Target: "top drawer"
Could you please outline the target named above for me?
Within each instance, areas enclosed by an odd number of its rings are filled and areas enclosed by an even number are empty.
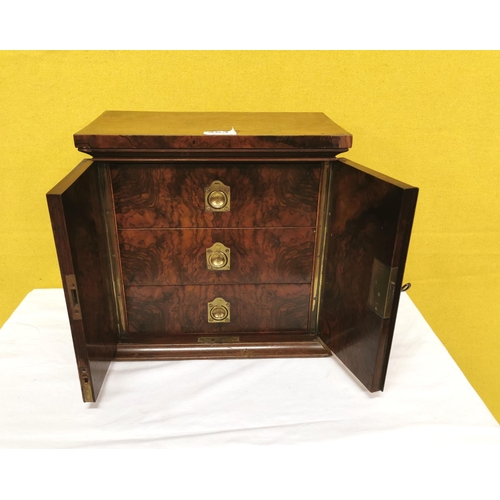
[[[239,163],[209,166],[198,164],[112,164],[111,169],[115,208],[118,228],[128,229],[141,228],[183,227],[217,228],[232,227],[315,227],[321,165],[317,162],[283,163],[260,163]],[[229,187],[230,206],[228,211],[205,211],[206,200],[205,191],[214,181],[219,181]]]

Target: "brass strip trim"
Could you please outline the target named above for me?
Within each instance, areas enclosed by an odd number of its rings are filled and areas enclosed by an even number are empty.
[[[94,402],[95,400],[93,394],[92,386],[91,384],[91,380],[86,369],[84,368],[80,368],[80,378],[83,398],[84,402]]]
[[[318,326],[321,307],[321,300],[325,270],[326,252],[328,229],[331,213],[331,197],[332,169],[331,162],[327,161],[323,164],[322,182],[320,192],[320,205],[318,213],[318,225],[315,250],[314,263],[314,270],[312,290],[311,315],[310,330],[316,332]]]
[[[117,236],[115,214],[112,192],[109,165],[101,163],[98,167],[98,173],[100,194],[102,202],[102,206],[108,253],[108,257],[112,286],[113,301],[114,303],[119,335],[125,333],[127,324],[123,282],[121,277],[120,256]]]

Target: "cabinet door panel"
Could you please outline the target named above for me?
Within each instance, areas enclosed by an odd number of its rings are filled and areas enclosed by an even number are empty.
[[[418,190],[412,187],[345,159],[332,162],[331,199],[323,293],[318,328],[320,336],[332,351],[370,391],[383,390],[395,322]],[[388,307],[385,313],[381,309],[376,312],[369,291],[376,296],[379,292],[373,289],[375,282],[385,280],[371,277],[376,266],[393,271],[387,274],[389,289]]]
[[[96,400],[110,362],[115,355],[118,338],[117,324],[114,313],[103,215],[99,188],[98,167],[89,160],[84,160],[79,165],[47,194],[47,199],[69,316],[83,398],[85,402],[91,402]]]

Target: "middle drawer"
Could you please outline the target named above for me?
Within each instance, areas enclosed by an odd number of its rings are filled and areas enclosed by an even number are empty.
[[[227,284],[248,283],[310,283],[312,277],[315,228],[289,228],[223,229],[136,229],[118,231],[124,286],[145,285]],[[222,243],[229,270],[219,270],[209,269],[207,254],[216,243]]]

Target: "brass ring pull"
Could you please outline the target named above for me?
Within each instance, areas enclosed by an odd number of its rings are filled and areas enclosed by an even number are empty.
[[[226,194],[222,191],[214,190],[216,191],[211,191],[208,196],[208,202],[209,204],[213,209],[220,210],[226,206],[228,200]]]
[[[225,267],[228,261],[227,257],[224,253],[219,251],[220,252],[215,252],[210,255],[209,257],[209,261],[211,266],[216,269],[221,269]]]
[[[205,211],[214,212],[221,212],[230,211],[230,187],[218,180],[214,180],[209,186],[205,187]]]
[[[227,318],[228,314],[229,314],[227,309],[223,306],[214,306],[210,311],[210,315],[214,321],[220,322]]]
[[[207,269],[214,271],[226,271],[230,270],[230,249],[221,243],[214,243],[211,247],[206,249],[206,253]]]
[[[230,304],[221,297],[217,297],[211,302],[207,303],[208,311],[208,323],[217,323],[230,322]]]

